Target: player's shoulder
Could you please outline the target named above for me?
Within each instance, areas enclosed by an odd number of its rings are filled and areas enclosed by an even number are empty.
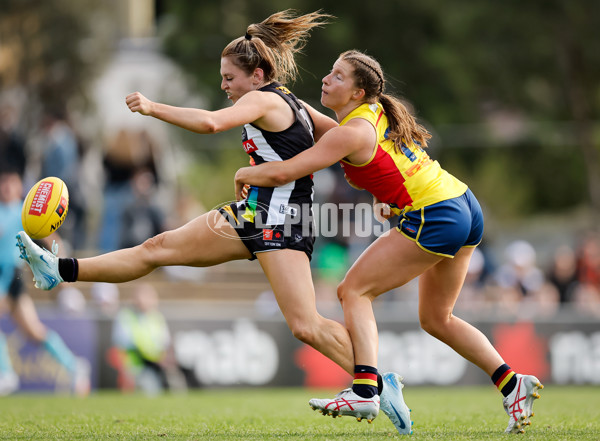
[[[242,97],[238,100],[238,103],[243,104],[256,104],[262,106],[273,106],[285,102],[282,97],[277,94],[267,90],[254,90],[248,92]]]
[[[348,120],[342,125],[340,125],[340,129],[344,129],[345,133],[352,133],[352,135],[357,137],[361,139],[365,137],[371,137],[374,133],[374,127],[373,123],[369,120],[361,117],[357,117]]]

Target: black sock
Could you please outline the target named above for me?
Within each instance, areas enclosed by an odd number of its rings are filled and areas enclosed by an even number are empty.
[[[73,258],[59,258],[58,265],[59,274],[65,282],[73,282],[77,281],[78,275],[78,263],[77,259]]]
[[[378,373],[375,367],[364,365],[355,365],[355,376],[352,387],[353,392],[363,398],[370,398],[378,394]]]
[[[382,396],[381,395],[383,390],[383,384],[382,377],[378,372],[377,377],[377,381],[378,385],[377,387],[378,391],[378,395]]]
[[[491,378],[494,383],[504,397],[508,396],[512,392],[515,387],[517,382],[517,378],[514,371],[506,364],[503,364],[494,372]]]

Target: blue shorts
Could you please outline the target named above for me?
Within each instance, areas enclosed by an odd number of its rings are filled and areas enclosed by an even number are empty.
[[[407,212],[402,215],[397,228],[404,236],[416,242],[418,246],[428,252],[452,258],[462,247],[468,246],[475,247],[481,242],[483,233],[484,223],[481,207],[472,192],[468,189],[463,195],[412,211]]]

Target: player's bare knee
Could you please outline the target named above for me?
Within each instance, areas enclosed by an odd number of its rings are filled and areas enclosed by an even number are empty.
[[[357,290],[353,287],[345,279],[337,286],[337,296],[339,300],[342,305],[349,303],[362,297],[368,294]]]
[[[46,336],[47,332],[45,326],[40,323],[36,323],[32,324],[29,324],[20,329],[33,343],[40,344],[46,340]]]
[[[430,315],[426,315],[420,314],[419,319],[420,325],[423,330],[432,336],[439,339],[445,335],[445,332],[447,321],[442,318],[438,316]]]
[[[294,337],[299,340],[309,345],[314,342],[315,336],[314,328],[308,324],[302,321],[298,321],[290,324],[290,328]]]
[[[431,335],[435,337],[436,331],[435,323],[426,319],[420,318],[420,327],[426,332]]]
[[[347,283],[345,283],[345,279],[338,285],[337,290],[337,296],[339,301],[343,304],[346,299],[351,295]]]
[[[159,265],[159,257],[163,248],[164,241],[166,233],[161,233],[146,240],[140,245],[143,255],[142,259],[154,266]]]

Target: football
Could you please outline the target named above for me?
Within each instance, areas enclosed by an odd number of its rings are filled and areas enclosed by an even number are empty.
[[[67,215],[69,198],[68,190],[66,184],[60,179],[56,177],[47,177],[37,182],[29,191],[23,204],[21,216],[24,231],[33,239],[41,239],[48,236],[57,230],[62,224]]]

